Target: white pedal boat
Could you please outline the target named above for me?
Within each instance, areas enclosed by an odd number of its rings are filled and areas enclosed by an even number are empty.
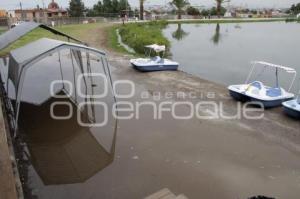
[[[246,84],[234,85],[230,85],[228,88],[230,95],[235,99],[239,101],[252,101],[261,103],[266,108],[270,108],[274,107],[281,106],[282,102],[289,100],[294,98],[294,94],[289,92],[295,80],[296,76],[296,71],[292,68],[277,65],[265,62],[260,61],[251,62],[253,65],[251,70],[245,83]],[[276,85],[273,87],[265,85],[259,81],[255,81],[248,83],[253,73],[253,71],[256,66],[261,66],[274,68],[276,76]],[[283,88],[279,86],[278,77],[278,71],[281,70],[293,75],[289,89],[287,91]]]
[[[170,70],[173,71],[178,69],[179,64],[176,62],[164,58],[157,55],[158,56],[151,57],[151,53],[154,52],[157,54],[161,53],[164,54],[165,50],[165,46],[160,46],[156,44],[152,44],[154,45],[149,45],[144,47],[149,50],[145,52],[147,57],[147,53],[149,57],[150,58],[145,58],[131,59],[130,62],[134,68],[138,70],[143,72],[162,71]]]

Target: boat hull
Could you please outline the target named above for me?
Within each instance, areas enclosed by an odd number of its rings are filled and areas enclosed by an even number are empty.
[[[230,90],[229,89],[229,93],[231,97],[238,101],[244,102],[249,101],[250,101],[250,98],[244,94]]]
[[[145,66],[139,66],[132,63],[132,66],[137,70],[143,72],[147,72],[164,71],[174,71],[178,70],[178,65],[161,65]]]
[[[296,103],[297,103],[296,100],[292,100],[287,102],[286,102],[281,105],[283,105],[283,109],[284,113],[291,117],[296,119],[300,119],[300,107],[299,103],[297,106]],[[294,104],[294,107],[290,106],[293,104]],[[296,108],[297,107],[299,108]]]
[[[242,93],[241,93],[235,91],[229,90],[229,92],[230,96],[234,98],[234,99],[238,101],[245,102],[249,101],[261,103],[264,107],[265,108],[272,108],[276,107],[281,106],[283,102],[290,100],[291,98],[282,99],[274,100],[263,100],[251,97],[248,96]]]
[[[300,119],[300,112],[295,110],[288,107],[283,106],[285,107],[283,107],[284,113],[293,118]]]

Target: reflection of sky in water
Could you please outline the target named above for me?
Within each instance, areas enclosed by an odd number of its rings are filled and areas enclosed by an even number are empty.
[[[63,76],[63,79],[72,82],[83,72],[89,71],[92,73],[98,73],[105,74],[102,63],[105,63],[104,58],[100,56],[96,57],[91,53],[87,56],[86,52],[82,52],[82,57],[75,55],[75,50],[71,57],[69,48],[60,51],[61,59],[59,57],[58,52],[52,54],[35,63],[27,70],[23,87],[21,108],[20,109],[20,128],[24,136],[28,149],[28,157],[30,157],[30,166],[24,170],[29,169],[24,174],[30,178],[26,182],[30,188],[35,187],[32,191],[32,195],[36,195],[40,198],[51,197],[53,188],[63,184],[71,184],[84,183],[111,164],[114,159],[116,136],[116,121],[112,116],[111,111],[106,115],[101,105],[90,105],[82,106],[79,112],[74,100],[78,103],[85,102],[102,102],[106,104],[108,111],[112,109],[114,101],[111,86],[107,85],[107,95],[101,98],[78,97],[78,92],[72,91],[72,101],[67,97],[65,92],[71,89],[66,85],[65,91],[61,91],[62,84],[54,88],[60,95],[64,95],[65,99],[51,97],[50,92],[50,83],[54,80],[60,80]],[[82,93],[88,95],[99,95],[103,93],[104,86],[103,79],[88,76],[80,82]],[[56,116],[65,116],[73,109],[72,118],[60,120],[53,119],[50,115],[50,106],[55,102],[60,101],[71,104],[71,108],[65,105],[55,106],[54,111]],[[106,116],[108,122],[106,125],[99,127],[84,127],[79,125],[77,112],[79,113],[81,121],[86,124],[94,123],[101,123]],[[11,82],[9,91],[11,96],[15,95],[12,83]],[[72,62],[74,64],[75,74],[73,74]],[[61,61],[62,71],[60,71],[60,64],[59,59]]]
[[[174,60],[180,62],[180,69],[189,73],[197,75],[205,79],[211,80],[226,85],[244,82],[249,71],[250,67],[250,62],[254,60],[262,60],[273,63],[289,66],[295,68],[299,74],[300,72],[299,45],[300,41],[299,35],[300,29],[300,24],[294,23],[289,23],[276,22],[272,23],[253,23],[231,24],[220,24],[218,28],[216,24],[181,24],[181,30],[187,33],[181,41],[174,37],[174,33],[178,30],[178,24],[172,24],[164,31],[166,36],[171,40],[172,46],[171,50]],[[268,84],[273,85],[275,81],[275,71],[267,71],[259,77]],[[283,73],[279,76],[283,86],[287,86],[291,76]],[[299,89],[299,81],[297,81],[293,89],[294,92]],[[257,77],[262,70],[258,69],[253,77]]]

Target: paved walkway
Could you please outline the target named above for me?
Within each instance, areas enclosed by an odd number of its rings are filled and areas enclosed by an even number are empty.
[[[15,183],[15,178],[13,174],[12,164],[9,152],[9,148],[8,147],[6,133],[5,124],[3,116],[1,102],[0,103],[0,175],[1,173],[0,182],[0,199],[16,199],[17,197],[17,193]]]

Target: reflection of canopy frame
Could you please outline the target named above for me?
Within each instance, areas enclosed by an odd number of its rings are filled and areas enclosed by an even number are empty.
[[[280,69],[290,74],[294,74],[289,87],[288,91],[290,91],[295,81],[297,74],[297,72],[292,68],[284,66],[278,65],[277,65],[270,63],[262,61],[253,61],[252,63],[251,61],[252,67],[246,80],[245,84],[248,84],[251,78],[255,68],[258,65],[265,67],[274,68],[276,72],[276,85],[278,88],[279,84],[278,75],[278,70]]]
[[[58,126],[56,121],[52,120],[47,113],[49,108],[52,103],[58,100],[54,98],[50,98],[42,104],[37,106],[32,104],[22,104],[24,108],[21,112],[26,116],[23,119],[22,125],[26,125],[31,121],[41,120],[46,122],[36,124],[34,129],[30,130],[27,135],[30,141],[28,144],[28,151],[24,149],[24,152],[31,161],[37,172],[45,185],[52,185],[76,183],[81,183],[88,179],[96,173],[110,165],[114,161],[117,135],[117,120],[115,120],[115,126],[112,132],[112,139],[110,143],[110,147],[106,148],[99,142],[91,132],[90,128],[81,126],[78,124],[76,116],[71,117],[71,119],[67,121],[60,121]],[[66,145],[71,146],[75,149],[68,153],[65,152]],[[58,148],[62,149],[59,157],[56,150],[51,150],[51,148]],[[71,102],[74,109],[77,106],[68,99],[58,99],[67,102]],[[64,169],[70,168],[70,165],[72,165],[65,176]],[[62,172],[59,176],[54,172],[58,170]],[[83,154],[95,154],[90,157]],[[65,156],[64,161],[61,161],[60,157]],[[78,149],[83,153],[77,154]],[[84,167],[87,172],[82,172]],[[44,152],[40,153],[41,147]],[[86,164],[81,164],[84,160]],[[39,133],[42,129],[43,133]],[[98,157],[95,160],[95,155]],[[31,135],[35,135],[32,138]],[[75,142],[71,140],[77,140]]]
[[[82,45],[64,42],[48,39],[42,39],[28,45],[38,45],[43,42],[53,43],[52,47],[51,44],[49,48],[41,53],[34,56],[29,59],[24,59],[24,61],[18,64],[19,70],[17,70],[18,74],[12,74],[18,79],[15,79],[15,94],[16,98],[15,105],[15,136],[18,128],[18,123],[19,115],[23,85],[26,74],[26,70],[31,66],[46,57],[53,52],[57,52],[64,49],[69,49],[72,51],[83,51],[87,53],[87,56],[89,53],[93,53],[97,55],[101,58],[103,70],[105,74],[109,79],[111,86],[112,84],[111,74],[106,58],[104,61],[103,57],[106,54],[98,50]],[[87,68],[89,74],[92,70],[87,62]],[[80,69],[81,73],[84,73],[84,69],[81,63]],[[62,70],[61,59],[59,59],[60,65],[60,70],[62,75]],[[74,63],[72,63],[73,67],[73,75],[75,78],[75,72]],[[75,103],[77,97],[75,93]],[[25,49],[18,49],[20,53],[20,51]],[[74,88],[76,91],[76,82]],[[63,81],[63,74],[61,77]],[[86,80],[84,80],[84,81],[86,85]],[[114,94],[113,96],[116,101]],[[89,58],[89,56],[86,57]]]

